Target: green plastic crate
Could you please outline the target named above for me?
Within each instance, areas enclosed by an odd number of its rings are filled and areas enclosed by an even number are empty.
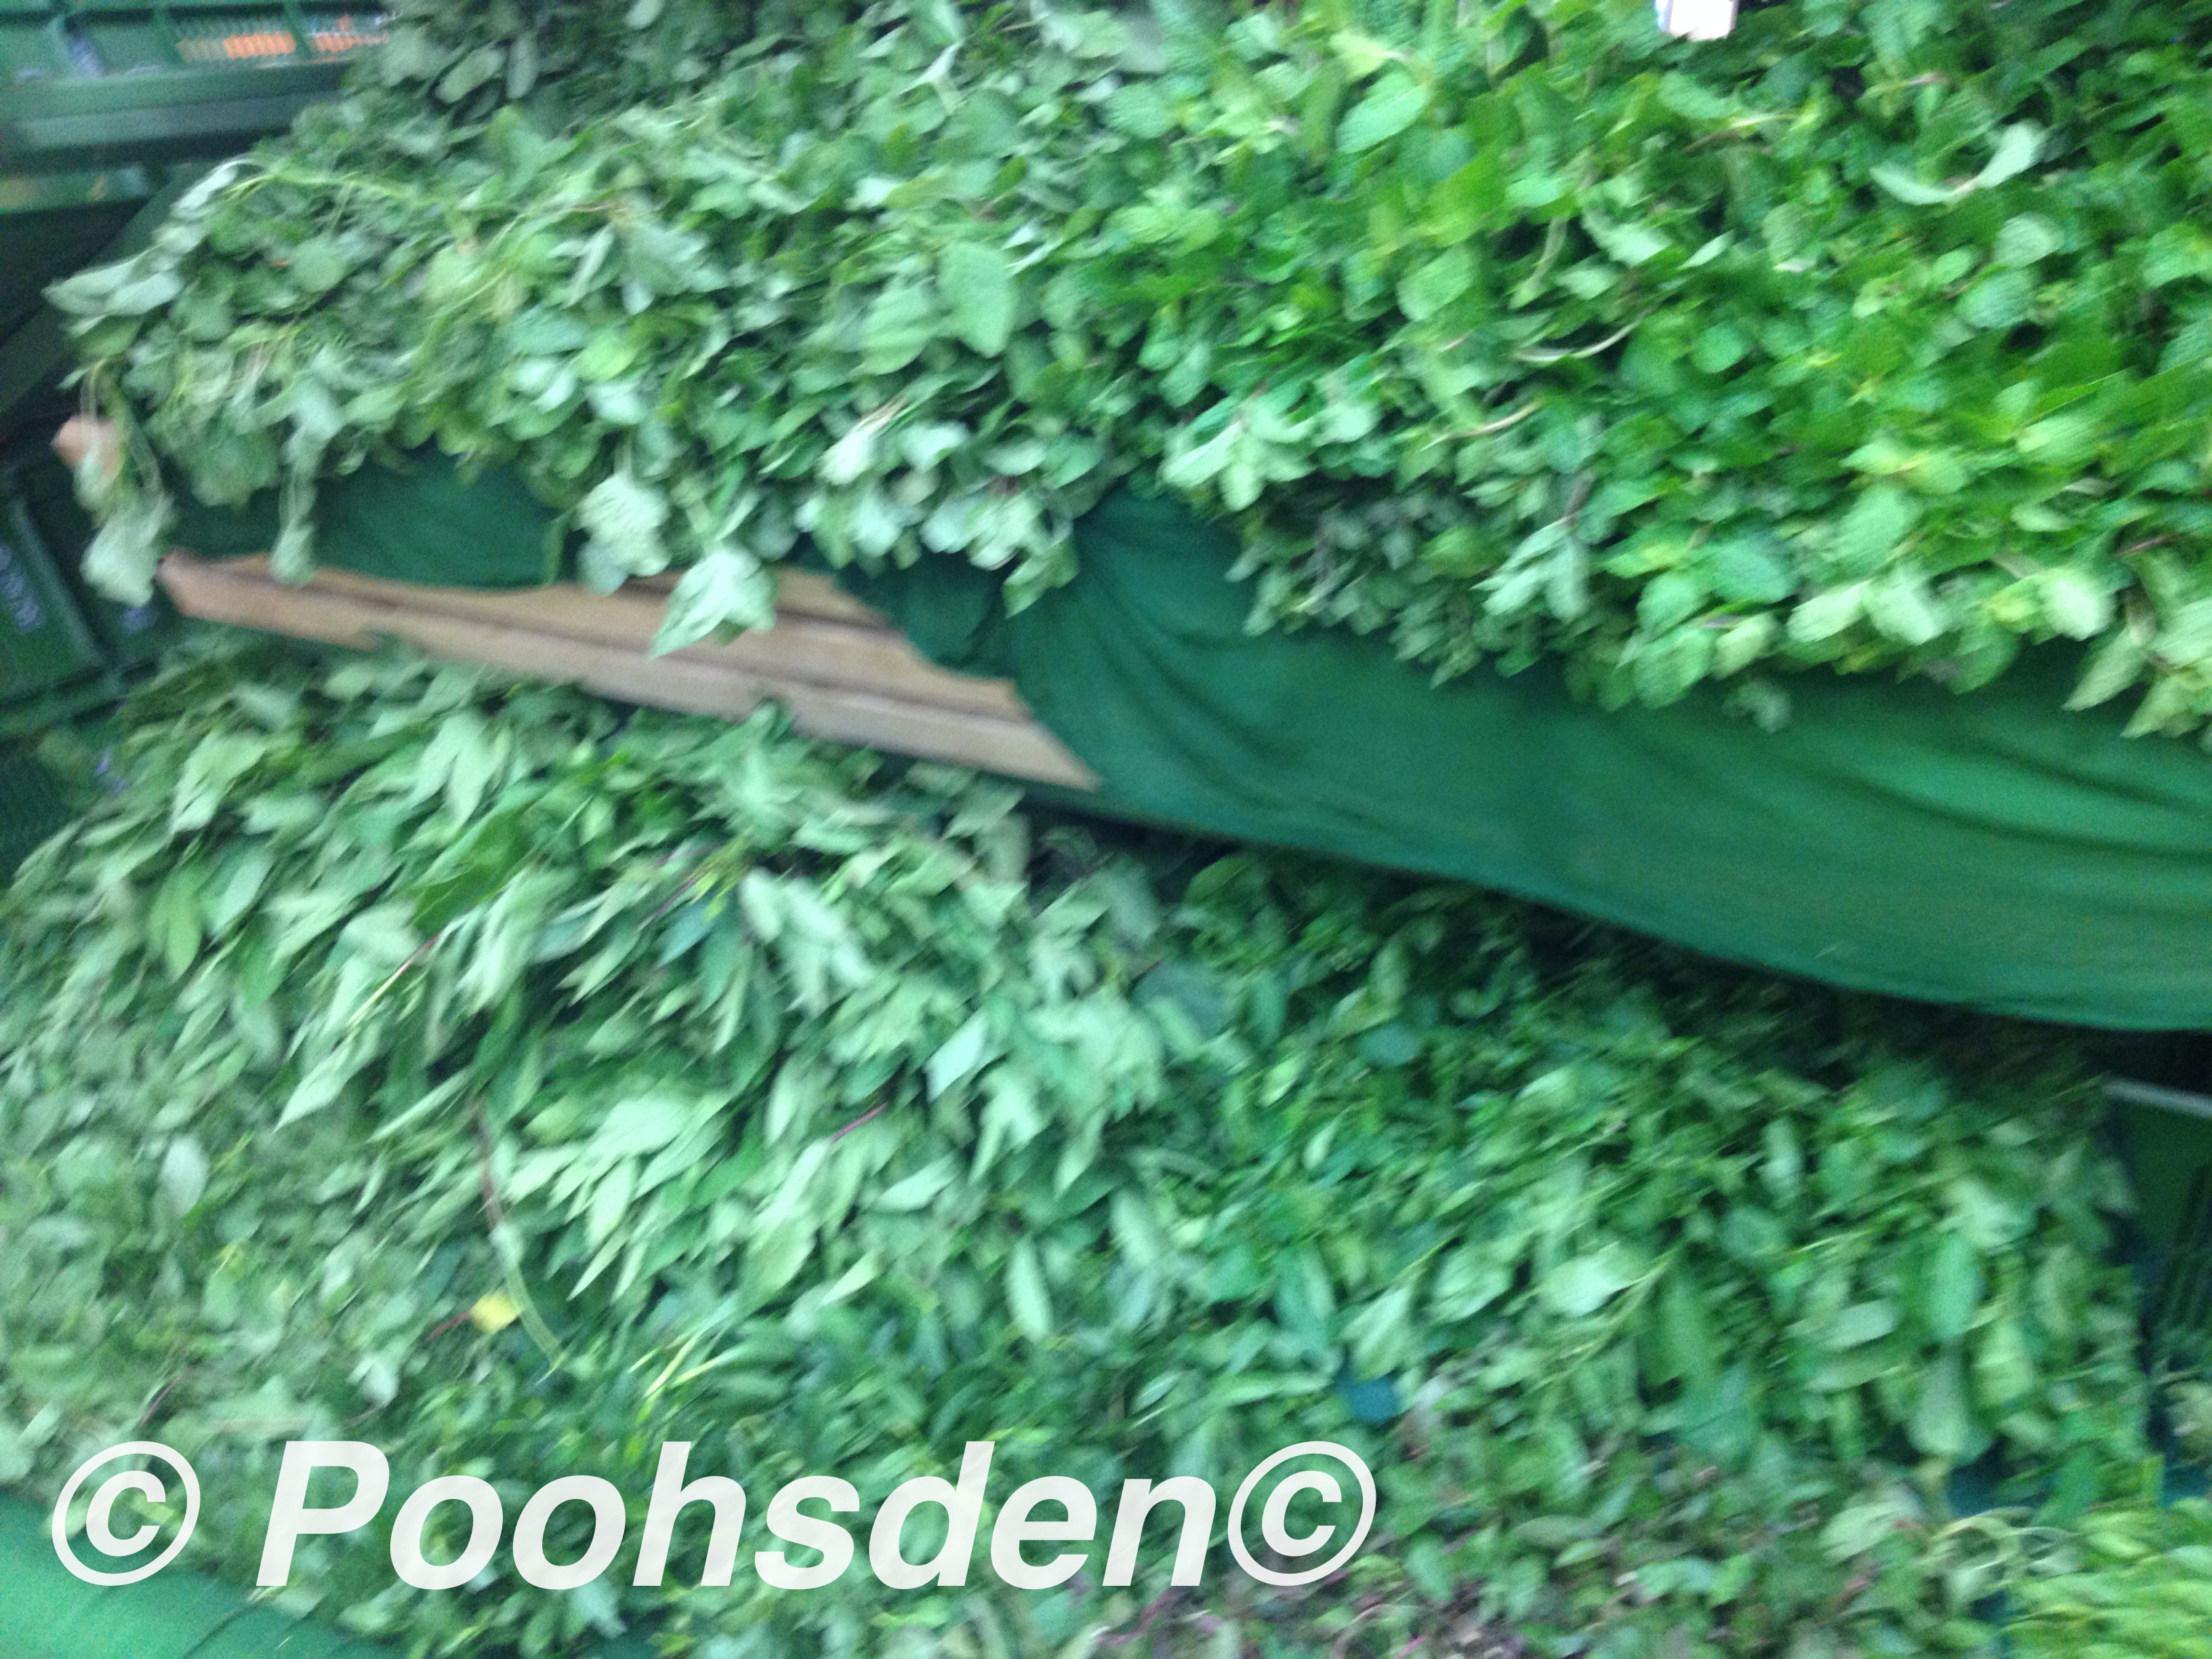
[[[104,658],[70,586],[11,499],[0,520],[0,711],[27,704],[72,680],[102,667]]]
[[[175,612],[159,592],[146,605],[124,606],[91,592],[77,579],[76,568],[93,528],[74,497],[67,469],[41,444],[0,459],[0,738],[35,732],[116,701],[126,689],[129,674],[149,663],[176,626]]]
[[[5,884],[25,857],[42,842],[64,826],[73,814],[71,805],[53,775],[21,746],[0,743],[0,884]]]
[[[203,170],[204,163],[189,163],[166,169],[137,166],[104,173],[0,174],[0,444],[27,435],[37,426],[42,441],[74,407],[59,388],[73,357],[60,316],[44,302],[45,289],[87,265],[124,256],[143,245],[164,216],[167,203]]]
[[[162,198],[207,165],[288,127],[303,108],[337,92],[348,59],[386,38],[385,15],[376,7],[228,1],[0,0],[0,440],[16,435],[46,412],[38,406],[68,364],[60,324],[41,301],[45,288],[86,265],[132,252],[159,218]]]
[[[2122,1079],[2107,1085],[2115,1103],[2115,1126],[2136,1191],[2138,1224],[2150,1254],[2153,1276],[2150,1317],[2154,1338],[2161,1346],[2180,1345],[2212,1355],[2212,1096],[2165,1085]]]
[[[176,623],[176,613],[160,591],[145,605],[125,606],[90,590],[78,574],[82,552],[94,534],[94,524],[77,501],[70,471],[45,441],[35,439],[0,459],[0,520],[14,529],[20,541],[38,549],[70,587],[105,663],[116,668],[134,669],[150,662]]]
[[[188,68],[305,63],[339,58],[385,37],[386,16],[376,6],[253,3],[248,0],[14,0],[0,15],[13,11],[21,15],[10,67],[60,76],[108,76]]]
[[[293,0],[0,0],[0,76],[15,88],[141,76],[179,82],[182,71],[333,64],[386,37],[386,15],[375,5],[301,4]]]

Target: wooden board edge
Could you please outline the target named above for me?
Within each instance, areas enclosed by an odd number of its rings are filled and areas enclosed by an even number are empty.
[[[1010,681],[960,674],[928,661],[890,623],[793,611],[786,608],[772,627],[725,641],[708,641],[672,654],[718,656],[751,672],[893,696],[936,706],[1017,720],[1031,716]],[[441,614],[538,629],[550,635],[648,652],[661,623],[664,594],[637,582],[603,596],[571,583],[511,590],[429,587],[326,569],[317,571],[304,587],[384,604],[409,612]],[[238,578],[277,587],[263,557],[207,562]]]
[[[703,653],[679,653],[655,659],[636,649],[548,633],[530,627],[403,605],[384,597],[325,586],[280,585],[249,562],[213,562],[172,555],[162,565],[161,578],[178,609],[188,616],[360,649],[391,636],[448,660],[471,662],[533,678],[578,684],[596,692],[647,705],[727,718],[740,717],[767,700],[784,705],[795,728],[809,735],[1090,792],[1099,786],[1096,775],[1031,715],[1006,716],[927,703],[851,684],[830,685],[768,672]]]

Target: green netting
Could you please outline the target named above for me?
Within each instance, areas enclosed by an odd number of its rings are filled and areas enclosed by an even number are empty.
[[[1013,678],[1036,713],[1106,781],[1097,805],[1143,819],[1467,879],[1645,931],[1717,955],[1852,987],[2036,1018],[2138,1030],[2212,1028],[2212,763],[2191,743],[2123,737],[2118,715],[2063,709],[2077,662],[2066,648],[2036,652],[1995,686],[1959,697],[1930,684],[1809,671],[1790,679],[1793,718],[1770,733],[1698,694],[1668,708],[1607,711],[1574,698],[1548,666],[1508,678],[1483,671],[1437,687],[1376,640],[1327,629],[1249,635],[1230,538],[1174,502],[1123,493],[1079,526],[1079,576],[1011,619],[1001,616],[992,577],[947,559],[848,584],[947,665]],[[472,568],[481,586],[523,586],[548,570],[547,511],[497,471],[471,483],[442,461],[422,461],[407,477],[366,471],[326,491],[318,544],[330,562],[399,578]],[[262,545],[270,530],[245,518],[187,527],[209,552]]]

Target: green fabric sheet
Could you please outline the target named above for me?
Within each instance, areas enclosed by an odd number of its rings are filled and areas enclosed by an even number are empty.
[[[313,515],[319,553],[323,562],[369,576],[415,583],[504,589],[542,586],[562,574],[562,549],[550,535],[554,518],[513,471],[497,468],[467,470],[434,449],[409,457],[403,466],[368,465],[327,483],[319,491]],[[170,538],[176,546],[211,558],[267,553],[279,526],[278,498],[273,489],[258,495],[240,507],[207,507],[185,497]]]
[[[189,1569],[195,1548],[189,1544],[175,1565],[136,1584],[98,1586],[74,1578],[59,1563],[51,1540],[51,1510],[19,1496],[0,1495],[0,1659],[398,1659],[404,1644],[370,1643],[319,1620],[300,1619],[253,1600],[252,1592]],[[653,1659],[654,1648],[648,1633],[635,1631],[595,1642],[585,1650],[595,1659]]]
[[[1655,934],[1715,955],[1846,986],[2045,1019],[2130,1030],[2212,1030],[2212,761],[2193,742],[2122,737],[2119,713],[2063,709],[2076,662],[2068,649],[2035,650],[1992,687],[1960,696],[1929,683],[1812,671],[1791,677],[1792,720],[1772,733],[1727,713],[1709,690],[1664,709],[1604,710],[1571,696],[1550,666],[1508,678],[1484,670],[1437,687],[1377,640],[1333,629],[1249,635],[1246,592],[1228,578],[1234,542],[1172,501],[1123,491],[1079,525],[1079,575],[1012,618],[1001,614],[994,577],[946,559],[845,583],[947,666],[1012,678],[1036,714],[1105,781],[1091,805],[1109,813],[1467,880]],[[516,586],[547,568],[549,515],[507,474],[466,481],[445,463],[423,463],[406,478],[367,471],[325,489],[321,556],[372,574]]]
[[[352,1640],[332,1630],[249,1602],[246,1594],[178,1567],[129,1586],[95,1586],[72,1577],[59,1563],[51,1541],[48,1510],[15,1498],[0,1498],[0,1654],[9,1659],[392,1659],[392,1650]]]
[[[1862,988],[2049,1019],[2142,1030],[2212,1027],[2212,760],[2191,742],[2123,737],[2118,713],[2063,708],[2078,662],[2063,648],[2034,652],[1992,687],[1960,696],[1929,683],[1811,671],[1791,677],[1792,719],[1773,733],[1726,712],[1711,691],[1663,709],[1604,710],[1570,695],[1556,669],[1474,673],[1438,686],[1377,641],[1331,629],[1249,635],[1246,593],[1227,578],[1235,544],[1173,502],[1122,493],[1079,526],[1079,576],[1003,625],[959,629],[978,611],[973,579],[928,564],[897,580],[854,585],[952,664],[1011,674],[1039,717],[1105,781],[1110,805],[1157,821],[1470,880],[1748,963]]]

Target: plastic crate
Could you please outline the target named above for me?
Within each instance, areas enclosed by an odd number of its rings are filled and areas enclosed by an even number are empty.
[[[20,503],[10,500],[0,519],[0,713],[29,705],[77,678],[100,669],[105,659],[70,588],[20,510]]]
[[[2150,1319],[2154,1339],[2161,1346],[2181,1343],[2212,1355],[2212,1096],[2161,1085],[2118,1079],[2107,1085],[2115,1104],[2115,1129],[2136,1190],[2137,1221],[2150,1256]]]
[[[386,37],[385,16],[376,9],[170,0],[168,3],[114,3],[112,0],[0,1],[0,169],[48,174],[137,164],[162,166],[228,154],[288,125],[301,109],[337,90],[346,58]]]
[[[44,445],[25,447],[0,460],[0,738],[37,732],[115,701],[125,692],[130,672],[149,663],[176,624],[174,611],[159,592],[147,605],[126,607],[87,590],[75,574],[93,526],[74,500],[68,471]]]
[[[175,611],[160,589],[145,605],[125,606],[87,588],[78,574],[80,559],[95,531],[92,520],[77,501],[70,471],[45,441],[36,440],[0,459],[0,513],[25,544],[38,549],[70,587],[106,665],[128,670],[149,663],[176,623]]]
[[[338,59],[386,38],[387,19],[378,7],[240,3],[236,0],[167,0],[167,3],[131,3],[129,0],[0,0],[0,74],[16,85],[47,80],[81,80],[208,67],[294,64]]]
[[[288,127],[304,107],[337,91],[348,58],[386,37],[385,15],[377,8],[209,0],[120,3],[116,0],[0,0],[0,439],[16,435],[68,361],[60,325],[41,301],[45,288],[86,265],[131,252],[160,219],[161,201],[198,168]]]
[[[35,757],[18,744],[0,744],[0,884],[5,884],[25,857],[41,842],[65,825],[73,815],[71,805],[56,779]]]

